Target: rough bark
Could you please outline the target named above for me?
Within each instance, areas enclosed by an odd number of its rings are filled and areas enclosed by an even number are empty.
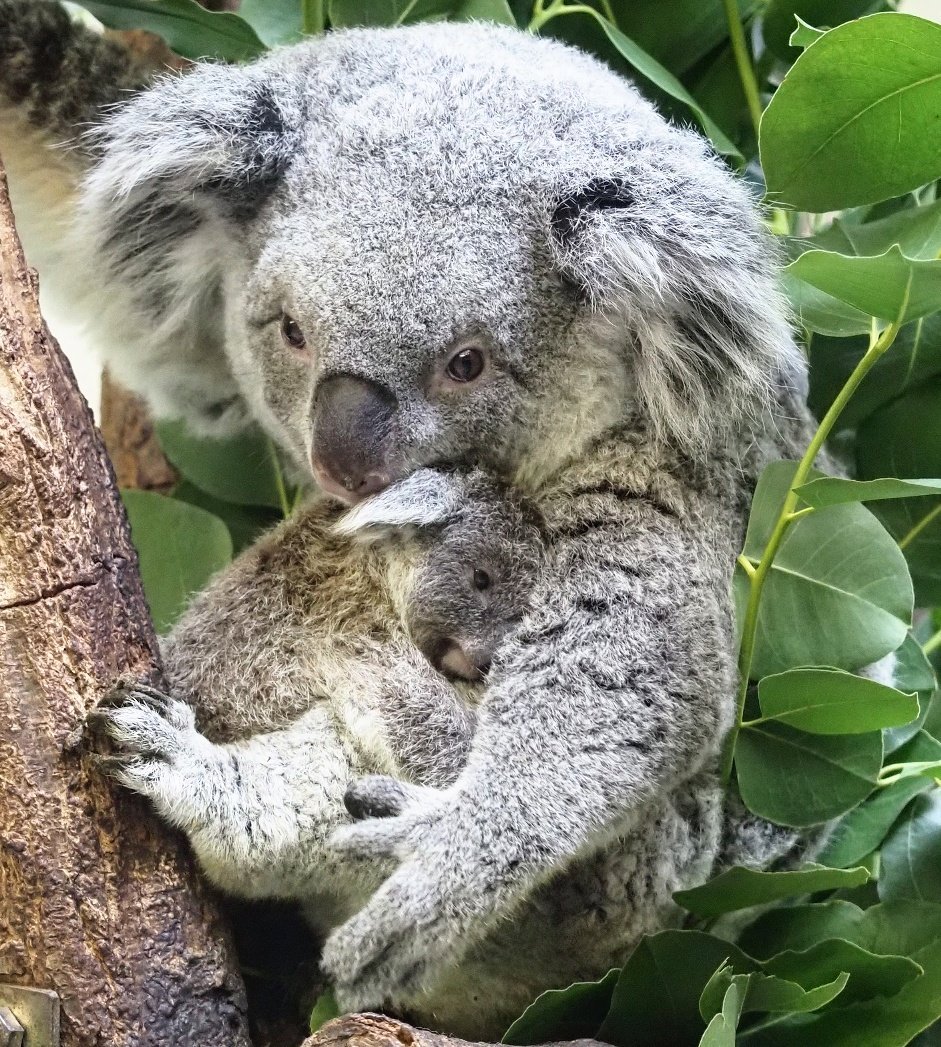
[[[377,1014],[358,1014],[343,1017],[328,1023],[313,1036],[304,1041],[301,1047],[499,1047],[495,1045],[467,1041],[418,1028],[392,1018]],[[608,1047],[599,1041],[588,1038],[540,1045],[540,1047]]]
[[[157,647],[109,460],[69,367],[41,321],[35,276],[27,270],[15,232],[4,177],[0,168],[0,980],[55,989],[63,999],[62,1047],[140,1047],[193,1044],[202,1047],[243,1047],[247,1042],[243,988],[225,929],[182,841],[161,826],[145,805],[110,784],[96,769],[83,741],[84,714],[122,678],[159,679]]]

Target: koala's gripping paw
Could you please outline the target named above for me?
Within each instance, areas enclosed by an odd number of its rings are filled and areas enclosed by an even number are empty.
[[[213,762],[213,745],[197,731],[192,708],[144,684],[121,688],[88,715],[89,722],[112,741],[115,753],[99,759],[99,766],[126,787],[150,798],[163,816],[176,824],[186,826],[195,815],[197,794]]]
[[[339,1003],[348,1010],[406,1003],[430,987],[465,948],[468,884],[465,879],[474,860],[461,852],[467,839],[450,792],[410,786],[377,776],[354,784],[360,802],[386,808],[391,796],[407,797],[396,816],[368,819],[335,832],[330,845],[347,856],[372,860],[390,858],[403,862],[363,909],[327,939],[321,963],[333,980]]]

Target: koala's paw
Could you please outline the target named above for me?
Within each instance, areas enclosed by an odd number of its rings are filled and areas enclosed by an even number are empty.
[[[472,857],[461,853],[468,836],[463,832],[460,814],[448,792],[408,785],[379,776],[358,780],[351,789],[357,806],[386,813],[337,830],[331,838],[331,846],[349,859],[379,860],[390,859],[402,863],[364,908],[328,938],[321,963],[332,979],[341,1005],[348,1010],[378,1007],[388,1003],[405,1005],[432,985],[462,953],[466,943],[466,924],[475,906],[468,904],[466,875],[475,864]]]
[[[197,732],[192,708],[144,684],[120,688],[87,716],[91,726],[110,738],[114,752],[98,759],[99,767],[126,787],[151,799],[163,815],[172,821],[185,824],[193,813],[191,809],[202,781],[210,769],[212,744]]]
[[[448,964],[454,942],[442,899],[437,894],[440,884],[426,874],[413,862],[400,869],[370,901],[364,909],[332,934],[324,947],[321,964],[331,978],[341,1008],[346,1011],[380,1008],[386,1005],[406,1005],[432,986]]]

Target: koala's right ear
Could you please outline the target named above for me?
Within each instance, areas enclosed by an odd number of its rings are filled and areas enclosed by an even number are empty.
[[[284,99],[276,97],[271,78],[254,69],[206,65],[190,73],[163,79],[125,104],[88,136],[99,158],[86,180],[83,205],[87,210],[110,208],[118,213],[114,223],[133,221],[135,209],[146,211],[150,218],[160,217],[160,211],[193,197],[210,204],[216,203],[241,218],[258,208],[283,174],[295,150],[297,134],[287,116]]]
[[[237,227],[257,211],[278,185],[297,150],[300,122],[295,103],[277,93],[271,75],[259,69],[207,65],[183,76],[167,77],[120,106],[88,137],[97,159],[86,176],[79,201],[75,232],[83,263],[75,274],[77,292],[88,296],[90,317],[108,366],[121,382],[145,397],[156,417],[182,417],[206,435],[223,435],[247,420],[238,382],[227,357],[219,302],[224,276],[238,248]]]
[[[333,530],[337,533],[371,539],[380,538],[390,531],[408,527],[426,527],[444,524],[453,518],[462,505],[463,481],[455,475],[426,468],[417,470],[409,476],[361,502],[342,517]]]

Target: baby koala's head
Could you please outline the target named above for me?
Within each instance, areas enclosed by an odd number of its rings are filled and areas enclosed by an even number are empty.
[[[396,595],[413,641],[434,666],[446,675],[476,682],[483,678],[498,646],[525,614],[542,559],[542,542],[536,515],[518,495],[477,470],[464,473],[423,469],[354,507],[339,523],[338,531],[388,543],[393,585],[404,589]]]

